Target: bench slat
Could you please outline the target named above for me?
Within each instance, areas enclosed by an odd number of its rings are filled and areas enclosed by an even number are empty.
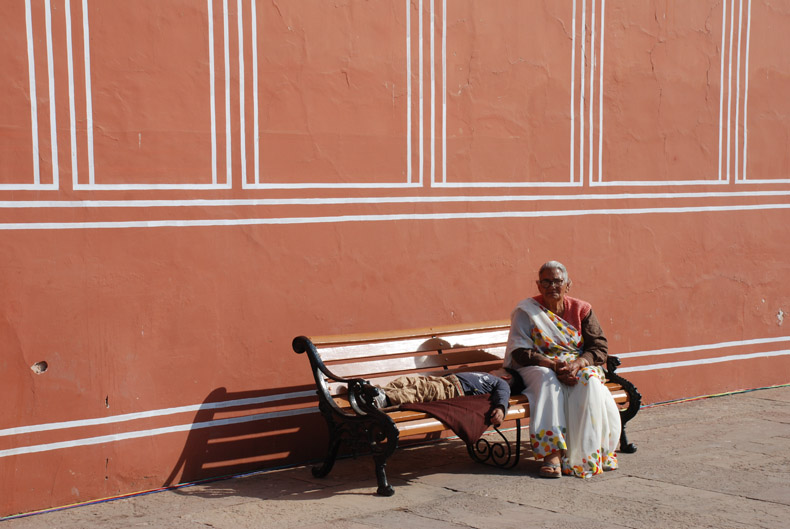
[[[366,377],[378,374],[388,374],[397,372],[421,370],[476,364],[488,362],[497,362],[501,363],[502,359],[497,354],[482,350],[468,350],[463,351],[440,354],[412,356],[365,361],[346,364],[333,364],[330,368],[334,374],[344,377]]]
[[[402,339],[377,342],[368,342],[348,344],[341,344],[334,346],[320,346],[320,353],[325,362],[331,362],[339,360],[348,360],[376,356],[384,356],[414,352],[420,352],[422,345],[433,338],[440,338],[450,343],[450,348],[469,347],[478,347],[498,345],[504,348],[508,335],[508,329],[471,333],[467,332],[436,336],[428,335]]]
[[[447,428],[439,420],[432,418],[427,418],[423,419],[420,419],[398,424],[398,430],[405,435],[419,435],[427,433],[432,433],[446,430]]]
[[[393,341],[347,345],[342,345],[334,347],[325,347],[320,349],[321,357],[328,363],[340,360],[349,360],[368,357],[379,357],[407,353],[415,353],[420,352],[420,346],[426,342],[431,336]]]
[[[481,322],[473,324],[453,324],[395,331],[385,331],[369,333],[357,333],[342,335],[335,335],[311,337],[311,342],[319,348],[323,348],[346,344],[380,342],[398,339],[439,336],[506,329],[510,326],[510,320],[492,320],[494,321]]]

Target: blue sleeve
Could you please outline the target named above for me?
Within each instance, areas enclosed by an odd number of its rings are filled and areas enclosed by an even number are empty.
[[[500,406],[507,413],[509,403],[510,391],[510,387],[506,381],[488,373],[465,372],[455,374],[461,382],[466,394],[491,394],[490,403],[495,407]]]
[[[491,375],[488,376],[492,379],[491,400],[493,406],[501,406],[506,414],[508,410],[510,394],[510,387],[508,383],[501,378]]]

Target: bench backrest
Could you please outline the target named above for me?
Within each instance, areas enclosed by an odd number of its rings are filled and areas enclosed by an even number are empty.
[[[364,378],[377,385],[383,385],[399,376],[410,374],[439,375],[462,371],[491,371],[502,366],[510,324],[506,319],[473,325],[438,327],[392,333],[339,336],[311,339],[326,367],[335,375],[346,378]],[[345,390],[345,385],[330,380],[326,382],[332,396],[342,394]]]

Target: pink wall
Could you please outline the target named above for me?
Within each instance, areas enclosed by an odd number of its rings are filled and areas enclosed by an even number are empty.
[[[790,26],[790,2],[773,0],[681,2],[594,2],[451,2],[443,13],[443,1],[242,3],[180,0],[145,0],[132,3],[30,0],[9,3],[0,22],[0,250],[0,345],[0,385],[4,411],[0,418],[0,516],[149,489],[186,480],[309,461],[323,454],[324,427],[313,406],[307,361],[289,348],[293,336],[378,331],[507,318],[517,301],[533,294],[536,269],[549,258],[565,262],[574,280],[572,294],[592,302],[626,375],[650,402],[789,382],[790,339],[783,320],[790,309],[790,148],[790,60],[785,52]],[[44,360],[49,369],[37,375],[30,367]]]

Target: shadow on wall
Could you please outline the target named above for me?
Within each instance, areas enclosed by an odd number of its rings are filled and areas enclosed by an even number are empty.
[[[194,418],[190,432],[178,461],[162,486],[166,486],[246,473],[258,470],[277,467],[315,457],[315,446],[326,447],[326,428],[316,410],[315,386],[306,386],[260,391],[229,392],[224,388],[216,388],[205,398]]]

